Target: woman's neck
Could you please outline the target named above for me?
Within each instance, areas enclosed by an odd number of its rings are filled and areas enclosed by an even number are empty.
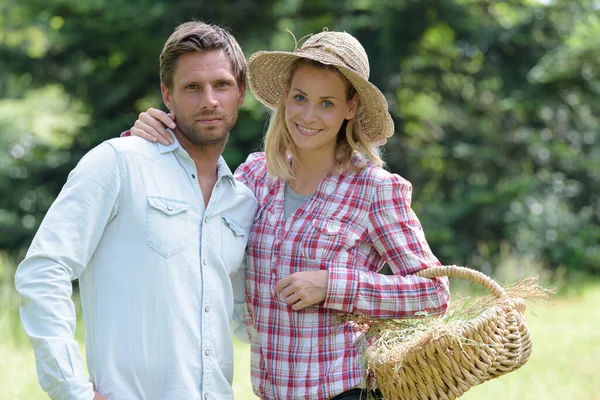
[[[333,151],[328,154],[323,154],[313,151],[302,152],[300,151],[297,158],[298,162],[293,163],[295,178],[288,183],[295,192],[304,195],[311,195],[315,193],[321,181],[335,169],[336,165]]]

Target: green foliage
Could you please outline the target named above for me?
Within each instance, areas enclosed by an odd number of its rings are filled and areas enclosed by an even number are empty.
[[[0,187],[6,195],[0,199],[0,247],[20,256],[72,167],[89,148],[131,126],[140,110],[162,106],[158,78],[158,55],[166,38],[178,23],[195,18],[231,27],[248,55],[260,49],[293,50],[294,40],[284,29],[288,28],[299,38],[323,29],[351,31],[364,45],[371,59],[371,80],[386,93],[396,125],[396,134],[385,147],[389,169],[409,179],[414,185],[413,205],[423,224],[432,248],[444,264],[464,264],[484,270],[501,263],[501,248],[506,242],[513,253],[570,274],[600,274],[600,102],[600,13],[594,0],[512,0],[501,2],[468,0],[347,0],[332,2],[317,0],[233,0],[229,2],[145,0],[120,1],[63,0],[4,0],[0,5],[0,96],[0,169]],[[249,152],[259,150],[267,118],[265,110],[249,93],[224,155],[234,169]]]
[[[209,21],[229,26],[242,41],[245,36],[259,41],[268,35],[273,17],[262,12],[262,7],[270,7],[270,1],[263,1],[258,8],[256,2],[238,0],[220,4],[216,2],[118,1],[31,0],[24,2],[0,3],[0,99],[0,128],[4,134],[0,140],[0,188],[9,195],[0,198],[0,249],[10,250],[19,258],[28,245],[44,215],[74,165],[90,148],[130,127],[140,111],[162,105],[158,75],[158,56],[166,39],[178,23],[192,19]],[[254,124],[250,111],[244,109],[240,116],[240,124],[232,136],[240,132],[240,141],[231,143],[226,155],[232,163],[240,164],[250,149],[258,147],[262,125],[247,129]],[[255,44],[244,48],[257,48],[263,45]],[[254,24],[246,24],[248,18]]]
[[[388,82],[388,91],[396,94],[391,103],[397,117],[397,131],[403,133],[390,140],[387,159],[390,169],[407,177],[415,184],[414,206],[421,218],[431,243],[442,260],[469,264],[484,269],[484,265],[478,264],[478,243],[486,243],[491,255],[498,254],[502,241],[508,241],[516,252],[543,260],[552,266],[600,273],[597,245],[599,241],[598,154],[597,128],[599,111],[597,104],[598,84],[583,76],[556,74],[563,68],[560,63],[545,61],[546,57],[569,59],[568,66],[585,70],[585,60],[574,61],[570,54],[557,55],[585,42],[587,50],[598,51],[587,41],[572,38],[588,35],[597,20],[597,12],[584,4],[554,2],[551,6],[522,2],[489,3],[476,1],[440,2],[408,2],[402,20],[430,20],[429,24],[411,32],[399,24],[381,22],[383,29],[391,30],[390,36],[401,39],[396,44],[399,69]],[[371,59],[385,60],[387,55],[374,48],[369,51]],[[547,80],[534,79],[538,74]]]

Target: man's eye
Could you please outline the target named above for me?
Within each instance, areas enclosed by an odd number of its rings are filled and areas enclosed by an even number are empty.
[[[194,84],[190,84],[186,86],[187,89],[196,90],[200,88],[200,85]]]
[[[230,86],[230,83],[228,82],[220,82],[216,85],[219,87],[226,87]]]

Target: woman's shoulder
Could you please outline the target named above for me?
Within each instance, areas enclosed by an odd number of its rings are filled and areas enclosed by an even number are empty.
[[[235,178],[248,185],[251,181],[255,185],[257,182],[266,178],[268,174],[265,152],[256,152],[251,154],[247,157],[246,161],[239,165],[235,172]]]
[[[253,171],[256,173],[267,169],[266,160],[266,156],[264,152],[255,152],[248,155],[247,159],[236,169],[236,173],[241,170],[246,171]]]
[[[265,152],[255,152],[249,154],[246,160],[243,164],[252,164],[254,165],[260,163],[265,163],[266,165],[266,156]]]
[[[368,161],[363,169],[358,173],[359,177],[375,187],[382,185],[411,185],[409,181],[398,174],[390,171],[382,167],[376,165],[369,161]]]
[[[402,199],[406,200],[410,203],[412,196],[412,185],[409,181],[398,174],[376,165],[372,163],[368,163],[357,175],[353,180],[357,189],[366,197],[372,199],[372,204],[379,208],[379,204]]]

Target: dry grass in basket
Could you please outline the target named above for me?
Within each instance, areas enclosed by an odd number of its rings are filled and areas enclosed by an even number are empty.
[[[402,356],[420,347],[424,344],[442,337],[454,337],[462,346],[479,344],[472,340],[464,337],[460,334],[464,325],[478,316],[486,310],[492,307],[501,305],[507,299],[499,299],[492,295],[460,298],[452,302],[446,314],[442,316],[429,316],[425,313],[417,313],[415,316],[420,318],[402,319],[378,319],[362,315],[348,315],[341,317],[344,322],[350,322],[359,330],[365,333],[364,337],[369,343],[368,350],[377,352],[380,361],[385,361],[386,355],[390,356],[399,368],[402,363]],[[527,278],[504,288],[509,299],[523,299],[528,305],[533,301],[544,302],[553,292],[554,290],[542,288],[538,283],[538,278]]]

